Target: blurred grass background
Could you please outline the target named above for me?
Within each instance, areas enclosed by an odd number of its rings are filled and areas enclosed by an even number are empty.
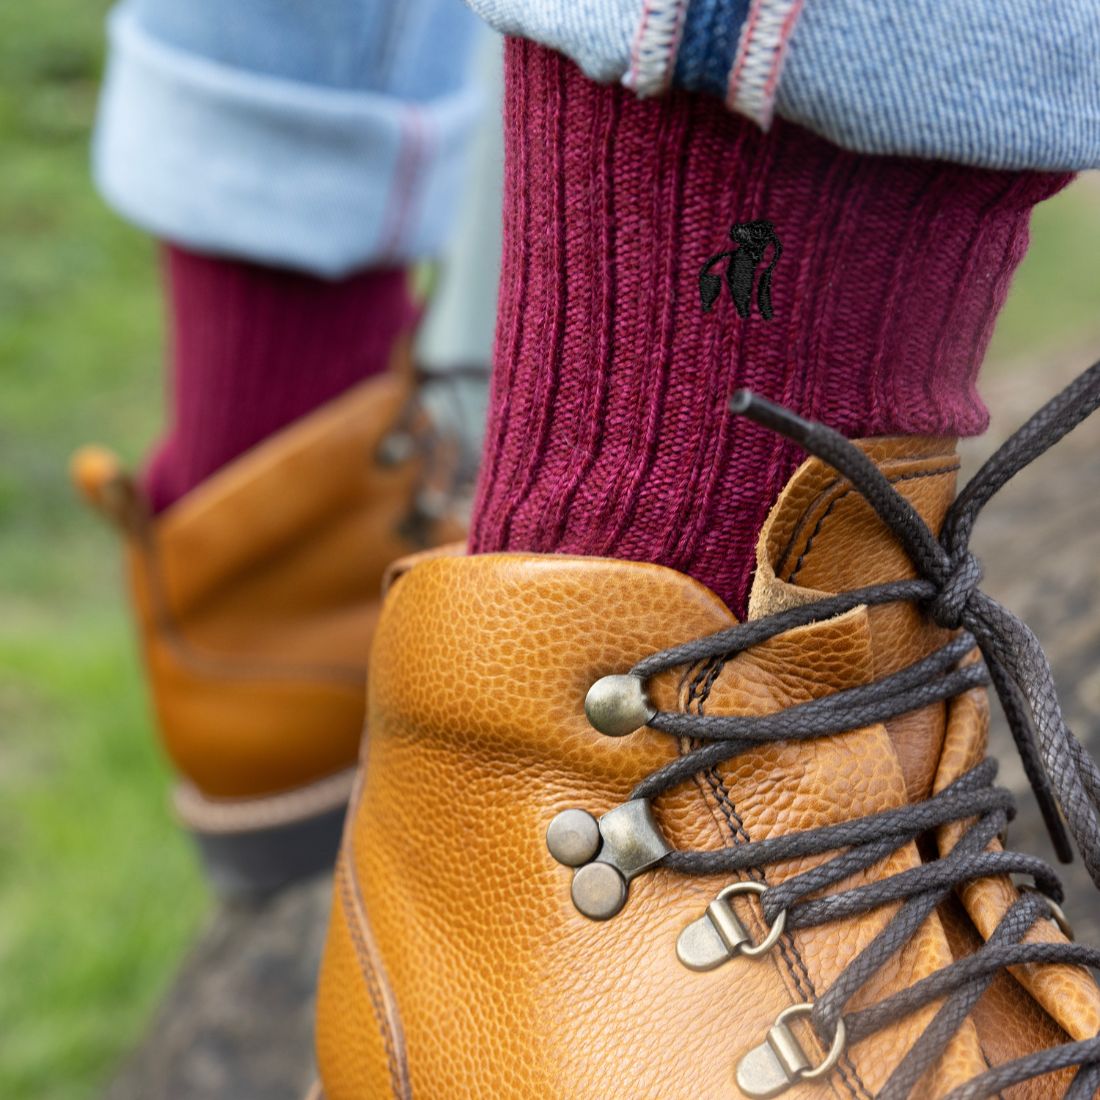
[[[144,237],[109,215],[89,186],[87,146],[102,59],[103,1],[38,0],[33,4],[0,4],[0,1096],[12,1100],[63,1100],[93,1096],[124,1049],[135,1040],[199,922],[207,900],[186,842],[165,813],[167,772],[151,740],[136,657],[118,593],[118,553],[112,534],[78,508],[65,477],[68,454],[89,438],[109,442],[129,458],[139,457],[161,418],[160,318],[154,250]]]
[[[102,440],[136,462],[156,432],[161,414],[161,319],[154,248],[144,236],[113,217],[98,201],[88,181],[87,148],[102,57],[103,0],[41,0],[0,6],[0,1098],[66,1100],[95,1096],[121,1054],[135,1041],[201,919],[208,900],[187,844],[171,824],[165,807],[168,776],[150,734],[136,657],[118,588],[118,554],[112,534],[79,508],[66,480],[67,456],[84,441]],[[991,365],[1042,361],[1044,350],[1081,344],[1100,331],[1096,261],[1100,253],[1100,184],[1088,177],[1040,209],[1034,220],[1034,243],[997,332]]]

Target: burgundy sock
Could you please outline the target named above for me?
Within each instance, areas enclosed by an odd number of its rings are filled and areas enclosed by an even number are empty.
[[[417,313],[404,270],[372,270],[335,282],[244,262],[200,256],[175,247],[165,249],[165,272],[170,305],[172,378],[169,429],[147,467],[145,483],[153,511],[164,509],[229,461],[288,424],[389,365],[395,340],[413,324]]]
[[[683,95],[643,101],[618,88],[596,85],[560,56],[528,42],[510,41],[506,53],[506,160],[504,249],[493,385],[483,468],[470,539],[471,551],[518,550],[604,555],[662,563],[695,576],[743,613],[758,530],[800,455],[794,447],[725,411],[730,391],[744,385],[854,437],[892,433],[977,434],[988,418],[975,390],[976,374],[1013,271],[1025,252],[1030,208],[1065,184],[1069,177],[976,170],[942,163],[853,155],[782,121],[765,134],[708,99]],[[710,312],[703,312],[699,274],[709,257],[732,248],[730,227],[759,220],[771,222],[783,250],[771,277],[770,301],[758,288],[776,250],[764,247],[744,319],[725,281]]]

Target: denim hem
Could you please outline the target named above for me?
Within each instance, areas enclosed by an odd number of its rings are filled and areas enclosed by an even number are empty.
[[[659,95],[667,90],[671,82],[683,32],[689,0],[646,0],[632,45],[630,64],[622,80],[623,85],[641,96]]]
[[[594,81],[609,83],[624,80],[634,61],[640,27],[646,22],[646,12],[650,9],[670,9],[678,0],[586,0],[582,3],[572,0],[466,0],[467,6],[501,34],[526,38],[566,54]]]
[[[728,108],[750,118],[764,129],[769,129],[774,113],[776,96],[785,57],[803,6],[803,0],[754,0],[748,11],[734,61],[729,73],[726,100]]]
[[[777,114],[859,153],[918,156],[992,168],[1070,171],[1100,167],[1100,10],[1094,0],[722,0],[479,0],[467,2],[501,31],[541,42],[573,59],[589,77],[606,82],[620,81],[639,95],[655,95],[676,87],[711,94],[766,129]]]
[[[332,278],[375,264],[400,263],[436,255],[447,237],[461,197],[468,141],[479,114],[480,93],[473,84],[432,99],[413,101],[376,93],[332,89],[238,70],[164,44],[145,33],[125,9],[118,9],[109,22],[111,49],[93,147],[94,174],[101,193],[123,216],[162,237],[195,249],[285,266]]]

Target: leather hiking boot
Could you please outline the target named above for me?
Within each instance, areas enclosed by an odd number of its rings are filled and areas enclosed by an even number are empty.
[[[363,383],[256,446],[153,518],[135,481],[109,452],[88,447],[73,459],[74,480],[92,504],[111,519],[124,536],[130,587],[163,745],[181,776],[174,800],[178,816],[195,835],[215,887],[224,894],[263,892],[332,864],[353,779],[364,714],[367,655],[378,615],[383,573],[392,560],[425,545],[462,536],[462,526],[440,507],[442,487],[434,482],[421,442],[434,436],[416,400],[417,382],[404,347],[398,367]]]
[[[1041,861],[1001,846],[1013,802],[985,755],[988,680],[1006,702],[1032,780],[1057,832],[1064,820],[1096,875],[1096,768],[1060,723],[1046,665],[1026,628],[979,590],[980,573],[966,546],[975,513],[1006,479],[1100,402],[1100,371],[1093,370],[1017,434],[955,501],[957,460],[950,440],[889,438],[856,445],[747,395],[736,409],[799,440],[812,455],[784,490],[761,535],[750,619],[741,625],[709,589],[667,568],[625,561],[518,554],[424,556],[395,570],[375,640],[362,771],[345,830],[319,992],[316,1047],[326,1100],[511,1097],[794,1098],[1090,1098],[1100,1084],[1100,993],[1086,970],[1100,954],[1066,940],[1057,879]]]

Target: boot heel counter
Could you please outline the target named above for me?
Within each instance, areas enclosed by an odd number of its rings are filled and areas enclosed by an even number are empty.
[[[365,704],[365,682],[326,682],[289,668],[281,677],[278,668],[253,670],[226,662],[224,668],[208,667],[183,657],[161,639],[146,639],[146,662],[162,745],[180,774],[210,798],[264,798],[316,782],[354,766],[361,737]]]
[[[320,1078],[326,1100],[360,1100],[364,1097],[410,1100],[412,1096],[400,1019],[346,859],[340,859],[335,876],[332,910],[319,982],[315,1042]]]

